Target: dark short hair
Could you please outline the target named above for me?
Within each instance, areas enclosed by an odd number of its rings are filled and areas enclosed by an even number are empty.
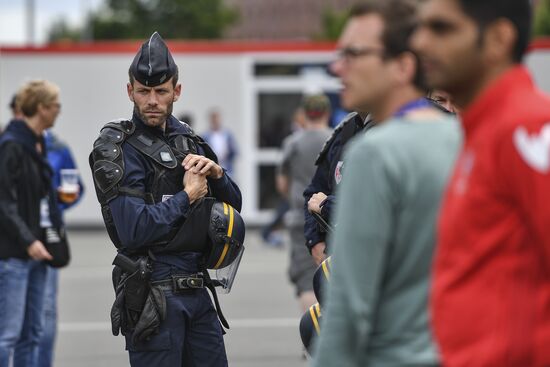
[[[384,46],[384,54],[386,58],[394,58],[405,52],[411,52],[415,57],[417,62],[416,73],[413,82],[415,86],[423,90],[427,89],[424,79],[422,68],[419,67],[419,59],[415,52],[410,48],[410,38],[418,24],[418,10],[419,0],[372,0],[356,4],[350,11],[350,18],[359,17],[371,14],[377,14],[384,20],[384,29],[381,39]]]
[[[463,11],[477,23],[478,27],[482,30],[491,23],[502,18],[509,20],[515,26],[517,33],[517,39],[512,56],[514,62],[521,62],[527,49],[531,33],[532,6],[530,0],[457,0]]]
[[[172,77],[172,85],[175,87],[177,85],[178,79],[179,77],[177,69]],[[129,81],[132,86],[134,85],[135,78],[133,74],[132,75],[131,67],[128,71]]]

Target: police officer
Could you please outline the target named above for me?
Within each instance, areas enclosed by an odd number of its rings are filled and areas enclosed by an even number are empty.
[[[317,168],[311,182],[306,188],[303,194],[305,199],[304,212],[305,219],[304,232],[307,247],[318,266],[326,257],[326,229],[319,225],[312,213],[318,213],[326,223],[330,223],[330,214],[334,205],[336,188],[342,178],[344,162],[342,158],[345,145],[353,136],[374,126],[374,122],[364,113],[353,112],[348,115],[335,129],[331,137],[327,140],[315,162]]]
[[[125,269],[123,275],[114,273],[114,284],[117,289],[117,299],[112,311],[113,332],[117,335],[119,326],[125,336],[131,366],[228,366],[220,322],[205,285],[208,281],[202,246],[206,240],[202,237],[194,235],[185,225],[192,218],[194,222],[208,226],[209,218],[195,220],[199,205],[209,197],[222,201],[233,217],[233,212],[241,210],[241,194],[239,188],[216,162],[216,156],[205,142],[193,133],[188,125],[179,121],[172,115],[173,103],[179,99],[182,87],[178,82],[178,68],[162,38],[155,32],[140,48],[129,69],[128,97],[134,104],[132,119],[109,122],[102,130],[90,158],[97,193],[108,233],[120,252],[139,265],[137,273],[143,277],[150,272],[145,286],[132,287],[130,272]],[[182,227],[195,247],[186,247],[174,242],[174,238],[180,236]],[[133,308],[139,302],[141,310]],[[144,295],[143,302],[135,301]],[[217,265],[223,261],[224,253]]]

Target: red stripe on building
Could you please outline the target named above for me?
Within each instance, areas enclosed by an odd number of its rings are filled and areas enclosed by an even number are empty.
[[[544,50],[550,51],[550,37],[539,37],[541,38],[537,38],[532,41],[529,47],[529,51]]]
[[[245,42],[223,41],[167,41],[168,46],[173,53],[235,53],[258,52],[320,52],[333,51],[336,43],[330,42],[288,41],[253,41]],[[114,53],[135,53],[139,48],[143,41],[123,41],[121,42],[102,42],[80,43],[67,42],[55,43],[43,46],[35,47],[0,47],[0,52],[7,54],[12,53],[86,53],[94,54],[103,53],[111,54]]]

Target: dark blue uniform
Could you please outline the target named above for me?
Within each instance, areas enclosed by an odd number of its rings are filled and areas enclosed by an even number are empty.
[[[332,135],[326,143],[316,161],[317,168],[311,182],[306,188],[303,193],[305,201],[304,210],[305,221],[304,228],[304,232],[306,240],[306,245],[310,251],[313,246],[320,242],[325,242],[326,232],[322,231],[314,218],[308,210],[308,202],[315,193],[322,192],[328,196],[321,209],[321,215],[327,223],[330,223],[330,217],[335,201],[335,194],[336,188],[342,178],[343,168],[343,156],[344,148],[348,141],[357,133],[372,126],[372,122],[369,122],[365,125],[363,120],[359,114],[355,113],[351,113],[337,126]]]
[[[131,335],[125,336],[132,366],[227,366],[227,361],[222,334],[221,326],[207,290],[204,288],[181,291],[176,294],[170,289],[164,289],[167,306],[166,319],[161,323],[160,332],[145,342],[132,343]],[[156,198],[152,204],[137,196],[121,195],[110,201],[109,205],[120,242],[122,252],[131,253],[139,253],[149,249],[155,254],[151,281],[156,281],[170,279],[171,275],[194,274],[202,270],[198,267],[202,254],[193,252],[171,253],[164,253],[159,249],[185,220],[190,208],[189,200],[186,193],[181,189],[176,192],[169,192]],[[120,186],[143,192],[151,192],[155,177],[154,162],[127,142],[123,142],[124,175]],[[237,210],[241,210],[241,194],[236,184],[225,173],[221,179],[208,179],[210,195],[233,206]],[[136,127],[136,135],[141,129],[164,140],[168,145],[172,146],[175,136],[193,134],[188,126],[182,124],[172,116],[167,121],[165,131],[147,126],[135,115],[132,120]],[[198,145],[198,154],[204,155],[204,150]],[[173,182],[183,188],[183,182]],[[184,170],[179,165],[175,170]]]

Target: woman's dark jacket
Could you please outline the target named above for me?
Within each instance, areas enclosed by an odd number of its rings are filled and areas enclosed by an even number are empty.
[[[43,241],[43,229],[40,225],[40,201],[50,193],[50,202],[53,194],[51,183],[52,172],[47,162],[45,154],[38,153],[36,148],[37,144],[41,145],[44,153],[43,138],[35,135],[25,122],[18,120],[12,120],[5,131],[0,137],[0,259],[15,258],[28,259],[27,248],[36,240]],[[58,212],[50,205],[50,217],[54,225],[58,224]]]

